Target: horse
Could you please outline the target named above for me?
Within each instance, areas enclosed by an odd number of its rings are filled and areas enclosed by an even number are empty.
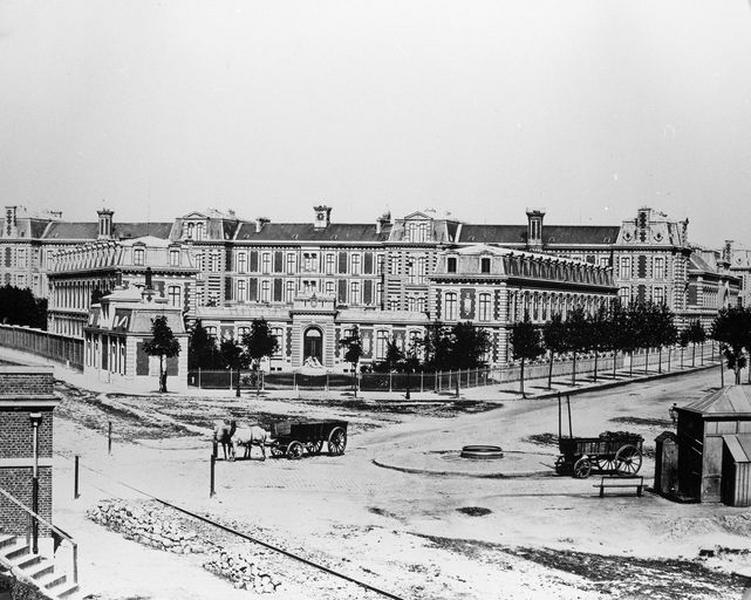
[[[266,460],[266,453],[265,449],[266,445],[270,443],[270,432],[257,425],[237,428],[230,442],[231,451],[234,459],[235,453],[234,445],[245,446],[244,458],[251,458],[252,452],[252,446],[258,446],[262,450],[263,456],[262,460]]]
[[[214,422],[213,441],[215,448],[217,443],[221,443],[225,460],[234,459],[234,452],[231,439],[237,428],[237,424],[235,420],[231,420],[229,423],[223,420],[218,420]]]

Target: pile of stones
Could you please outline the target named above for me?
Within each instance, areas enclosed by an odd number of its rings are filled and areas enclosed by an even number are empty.
[[[231,582],[235,588],[252,590],[258,593],[272,593],[280,586],[281,582],[244,555],[235,551],[228,551],[222,546],[191,528],[191,520],[183,518],[176,512],[156,502],[129,502],[118,499],[104,499],[88,511],[87,516],[93,521],[115,532],[120,533],[123,537],[153,548],[180,554],[207,554],[210,558],[202,564],[206,570]]]
[[[233,552],[219,551],[212,554],[211,558],[203,564],[204,568],[213,573],[230,581],[235,588],[241,589],[252,590],[257,593],[272,593],[280,586],[281,582],[274,579],[269,573],[262,573],[258,566],[239,553]]]
[[[88,511],[87,516],[95,522],[121,534],[126,538],[157,549],[184,554],[207,552],[213,544],[201,541],[195,531],[186,531],[183,525],[183,520],[173,513],[160,505],[150,502],[132,504],[116,499],[101,500],[96,506]]]

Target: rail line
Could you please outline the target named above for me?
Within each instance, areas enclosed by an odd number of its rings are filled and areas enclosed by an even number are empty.
[[[188,509],[153,495],[130,484],[114,478],[106,473],[80,462],[81,467],[108,479],[117,484],[140,494],[163,505],[238,537],[259,545],[318,570],[356,585],[381,596],[395,600],[406,600],[401,597],[371,585],[348,575],[262,540],[254,537],[194,512]],[[108,494],[112,492],[91,484],[87,484]],[[71,458],[58,452],[54,453],[70,462]]]

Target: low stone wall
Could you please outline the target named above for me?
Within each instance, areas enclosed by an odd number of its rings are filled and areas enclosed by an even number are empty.
[[[150,547],[179,554],[206,554],[208,559],[202,564],[205,569],[231,582],[235,588],[252,590],[258,593],[272,593],[281,585],[280,581],[256,562],[255,557],[246,553],[226,549],[204,534],[198,532],[194,526],[195,521],[181,516],[175,511],[156,502],[128,502],[121,500],[112,499],[101,501],[93,508],[88,511],[87,516],[95,522],[130,539]]]

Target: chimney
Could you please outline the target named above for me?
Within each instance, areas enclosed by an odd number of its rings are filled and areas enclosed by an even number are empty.
[[[319,229],[326,228],[330,224],[330,220],[331,208],[325,205],[320,205],[313,208],[315,212],[314,228]]]
[[[263,229],[264,225],[270,222],[270,219],[263,217],[258,217],[255,221],[255,231],[256,233],[260,233]]]
[[[113,210],[103,208],[97,212],[98,216],[98,239],[112,239],[113,235]]]
[[[734,240],[725,240],[725,243],[722,254],[722,258],[726,263],[730,263],[732,258],[733,244]]]
[[[51,210],[50,212],[49,210],[49,215],[54,219],[61,219],[63,214],[62,211],[58,210]]]
[[[543,220],[545,215],[545,211],[540,209],[531,209],[527,208],[526,214],[528,218],[527,241],[527,248],[533,250],[541,250],[543,245],[542,239],[543,225]]]
[[[5,225],[5,235],[9,237],[15,234],[17,223],[17,206],[6,206]]]
[[[377,218],[376,223],[376,233],[379,234],[382,232],[383,227],[391,222],[391,215],[389,211],[388,211],[383,214]]]

